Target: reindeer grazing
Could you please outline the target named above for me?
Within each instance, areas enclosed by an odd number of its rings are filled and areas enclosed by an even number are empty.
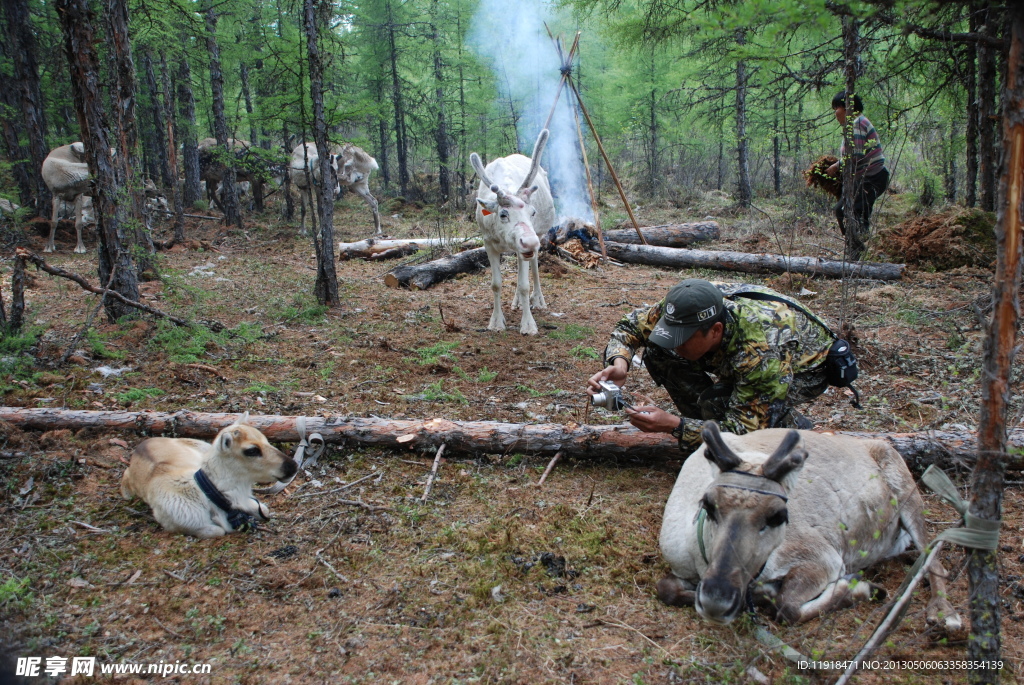
[[[374,221],[375,235],[383,234],[377,201],[370,193],[368,183],[370,174],[379,168],[375,159],[360,148],[347,142],[344,146],[335,146],[331,151],[336,155],[338,162],[338,176],[339,184],[359,194],[371,209]]]
[[[538,264],[539,239],[537,232],[546,233],[555,221],[554,206],[546,174],[539,164],[549,133],[545,128],[537,138],[531,158],[516,154],[494,160],[484,168],[479,156],[475,152],[470,155],[471,162],[480,180],[476,198],[476,220],[481,232],[491,269],[494,306],[488,330],[506,330],[501,304],[501,283],[500,264],[502,252],[515,252],[518,260],[518,276],[516,293],[511,306],[522,306],[523,310],[520,333],[536,335],[538,328],[531,312],[531,306],[544,310],[546,305],[541,289]],[[533,296],[529,295],[533,274]]]
[[[739,436],[720,433],[716,423],[709,421],[703,427],[704,445],[685,461],[665,508],[660,544],[672,572],[658,583],[658,596],[664,603],[677,606],[692,605],[705,619],[722,624],[732,621],[744,609],[748,585],[755,598],[775,603],[778,619],[796,624],[870,598],[875,591],[886,591],[853,575],[877,562],[904,552],[911,542],[922,551],[927,544],[922,499],[902,458],[887,442],[783,429],[762,430]],[[959,631],[962,621],[945,596],[945,571],[936,558],[928,571],[931,587],[926,619],[951,631]]]
[[[43,180],[52,194],[52,212],[49,238],[44,253],[55,252],[54,238],[58,219],[60,201],[73,202],[75,206],[75,225],[77,236],[77,243],[74,253],[85,253],[86,249],[82,238],[82,228],[85,222],[83,215],[83,205],[85,194],[89,192],[91,185],[88,166],[85,160],[85,148],[81,141],[55,148],[51,151],[42,164],[41,172]]]
[[[198,143],[200,172],[200,180],[205,183],[208,200],[211,206],[222,207],[221,197],[223,180],[227,169],[222,157],[217,157],[217,142],[215,138],[205,138]],[[250,156],[249,151],[255,149],[250,142],[242,139],[228,138],[227,147],[231,150],[238,162],[245,162]],[[262,183],[262,178],[244,165],[236,165],[236,194],[241,198],[240,186],[244,183]]]
[[[293,150],[288,171],[291,183],[297,188],[300,199],[300,234],[306,235],[305,221],[307,199],[315,218],[316,212],[316,206],[313,195],[313,187],[322,187],[319,157],[316,144],[312,141],[297,145]],[[330,202],[335,200],[341,195],[341,189],[338,177],[338,156],[332,152],[330,156],[330,165],[334,172],[335,177],[333,190],[330,195]],[[311,222],[316,226],[316,218]]]

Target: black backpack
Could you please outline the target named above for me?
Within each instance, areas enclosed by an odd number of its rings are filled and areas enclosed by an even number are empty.
[[[849,343],[836,335],[828,325],[798,302],[782,296],[754,289],[742,289],[725,296],[733,300],[737,297],[755,300],[780,302],[799,311],[825,329],[834,340],[828,352],[824,367],[827,380],[830,385],[837,387],[849,387],[854,395],[851,405],[859,410],[861,407],[859,391],[851,384],[857,379],[859,372],[856,358]]]

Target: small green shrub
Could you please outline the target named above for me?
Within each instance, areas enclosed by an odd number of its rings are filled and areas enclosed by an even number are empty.
[[[487,383],[492,381],[498,376],[498,372],[494,371],[490,371],[487,367],[483,367],[478,373],[477,378],[477,382],[482,383]]]
[[[458,342],[448,342],[440,341],[433,345],[413,350],[417,355],[416,363],[419,365],[430,365],[440,363],[441,359],[446,357],[450,359],[454,360],[454,356],[449,353],[458,346]]]
[[[601,358],[601,355],[593,348],[588,346],[578,345],[570,349],[570,355],[579,359],[592,359],[597,360]]]
[[[583,340],[594,333],[594,329],[586,326],[581,326],[576,324],[568,323],[564,329],[552,331],[548,333],[548,337],[557,340],[574,341]]]
[[[166,393],[162,390],[157,388],[134,388],[122,393],[120,393],[115,396],[118,402],[125,404],[137,402],[153,397],[157,397]]]
[[[30,578],[26,577],[20,580],[12,577],[0,585],[0,608],[21,610],[27,608],[32,602],[34,598],[33,593],[29,590],[30,584]]]

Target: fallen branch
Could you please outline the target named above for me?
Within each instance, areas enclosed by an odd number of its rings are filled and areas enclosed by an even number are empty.
[[[863,262],[847,262],[810,257],[788,256],[769,254],[757,254],[729,251],[713,251],[682,249],[606,242],[608,255],[624,262],[654,266],[678,268],[700,268],[751,273],[798,273],[819,275],[836,278],[849,277],[879,280],[900,280],[906,266],[902,264]]]
[[[404,251],[409,250],[413,252],[432,247],[450,246],[456,249],[461,245],[471,242],[479,245],[481,240],[477,239],[462,242],[439,238],[376,239],[373,238],[349,243],[339,243],[338,247],[340,260],[359,258],[366,259],[383,258],[384,253],[388,253],[392,250]]]
[[[641,432],[628,424],[606,425],[517,424],[488,421],[450,421],[438,418],[426,420],[404,420],[347,416],[305,416],[307,433],[320,432],[326,443],[381,447],[404,452],[410,450],[435,450],[447,442],[446,452],[461,454],[503,454],[514,452],[536,455],[552,455],[563,450],[563,458],[615,457],[648,460],[674,460],[682,457],[675,440],[667,434]],[[0,420],[24,430],[48,430],[92,428],[133,432],[148,436],[170,435],[208,440],[237,419],[238,414],[182,412],[169,413],[149,412],[65,410],[50,408],[0,407]],[[883,433],[841,432],[837,434],[864,438],[888,440],[913,470],[919,472],[933,463],[943,468],[972,467],[977,455],[977,435],[969,431],[924,431],[913,433]],[[248,421],[274,442],[298,442],[297,416],[254,415]],[[1007,456],[1008,470],[1024,471],[1024,458],[1012,453],[1024,449],[1024,430],[1009,431],[1008,442],[1011,454]]]
[[[562,451],[558,451],[550,461],[548,465],[537,483],[537,487],[541,487],[544,483],[546,479],[562,455]]]
[[[643,227],[640,230],[649,245],[676,248],[686,247],[694,243],[718,239],[720,235],[719,224],[715,221],[700,222],[679,224],[671,224]],[[605,241],[623,244],[639,244],[639,237],[634,229],[617,229],[604,232]]]
[[[152,307],[127,298],[115,290],[95,286],[90,283],[82,276],[48,264],[43,258],[22,248],[16,248],[16,255],[19,259],[33,263],[38,268],[52,275],[68,279],[77,283],[86,291],[113,298],[122,303],[150,314],[167,319],[180,326],[191,327],[195,324]],[[214,331],[224,330],[224,326],[217,322],[203,322]]]
[[[183,214],[184,217],[208,220],[222,221],[222,217],[209,216],[203,215],[195,215],[185,213],[187,214]],[[176,213],[168,210],[154,209],[149,209],[150,212],[175,216]]]
[[[443,442],[442,444],[438,449],[435,456],[430,474],[429,473],[425,488],[424,493],[421,499],[421,503],[426,503],[433,485],[440,463],[442,455],[446,446]]]
[[[409,265],[399,266],[384,276],[385,285],[392,288],[403,287],[422,290],[426,289],[440,282],[453,278],[461,273],[471,273],[487,267],[489,263],[485,248],[481,247],[454,255],[418,265]]]

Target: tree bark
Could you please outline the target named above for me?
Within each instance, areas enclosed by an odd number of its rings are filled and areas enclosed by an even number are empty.
[[[394,128],[395,132],[400,191],[403,196],[407,195],[409,178],[407,158],[408,154],[403,90],[398,70],[398,61],[395,19],[391,0],[384,0],[387,13],[387,22],[385,27],[388,44],[392,84],[392,97],[394,112]]]
[[[853,159],[855,148],[853,133],[853,123],[859,113],[855,112],[854,99],[856,92],[857,67],[860,52],[859,21],[849,16],[842,16],[842,25],[845,68],[845,84],[846,100],[845,105],[846,123],[843,127],[844,153],[842,163],[842,190],[843,214],[841,226],[845,240],[845,259],[852,261],[860,260],[864,239],[860,220],[855,211],[855,201],[857,192],[855,170]]]
[[[996,49],[983,42],[978,42],[977,47],[979,76],[978,118],[979,144],[980,208],[990,212],[995,211],[997,151],[995,141],[995,106],[997,101],[996,90]],[[990,7],[981,10],[984,24],[981,28],[982,32],[989,35],[994,35],[1001,14]]]
[[[966,128],[965,132],[966,156],[965,203],[967,207],[974,207],[977,203],[978,161],[978,136],[979,110],[977,100],[977,46],[972,43],[964,47],[966,55],[964,70],[965,74],[965,88],[967,104],[966,111]],[[969,11],[969,24],[972,31],[977,29],[976,12]]]
[[[225,114],[223,89],[224,83],[216,34],[218,17],[212,6],[208,5],[205,11],[206,41],[210,62],[210,70],[212,105],[214,117],[214,132],[218,145],[227,159],[235,160],[235,148],[228,146],[228,128]],[[234,163],[227,163],[223,177],[221,197],[219,201],[224,212],[224,225],[236,224],[239,229],[243,228],[235,189],[236,173]]]
[[[174,213],[173,234],[173,242],[179,244],[185,242],[184,223],[184,206],[178,176],[177,147],[176,142],[178,138],[179,124],[175,115],[176,110],[175,93],[171,86],[169,70],[164,54],[160,54],[163,95],[163,106],[167,129],[167,153],[168,165],[172,180],[170,187]]]
[[[697,242],[715,240],[720,237],[719,225],[716,221],[678,224],[670,224],[646,227],[642,227],[641,231],[649,245],[674,248],[686,247]],[[640,244],[636,231],[632,229],[617,229],[604,232],[604,240],[625,244]]]
[[[136,72],[131,47],[127,0],[105,0],[106,39],[111,81],[111,100],[114,106],[114,125],[116,157],[112,160],[126,200],[116,202],[115,207],[121,214],[120,221],[131,230],[137,273],[141,280],[155,280],[158,276],[154,255],[155,251],[145,214],[146,210],[143,180],[138,173],[141,168],[138,155],[139,139],[138,133]]]
[[[197,131],[195,111],[195,100],[192,85],[191,69],[186,55],[182,55],[178,63],[176,83],[178,110],[178,116],[175,120],[176,127],[175,132],[176,138],[182,142],[182,161],[184,180],[182,203],[184,207],[192,208],[202,197],[200,186],[200,172]]]
[[[746,131],[747,117],[746,99],[748,84],[748,78],[745,60],[737,60],[736,77],[735,112],[736,120],[738,172],[738,202],[743,207],[749,207],[752,202],[752,189],[749,168],[749,148]],[[746,44],[745,30],[741,29],[737,33],[737,44],[741,46]]]
[[[94,203],[99,239],[99,279],[101,283],[110,283],[110,288],[130,300],[139,301],[138,280],[130,249],[131,241],[127,238],[126,214],[123,199],[126,192],[111,156],[111,135],[104,109],[100,67],[96,48],[95,16],[87,0],[57,0],[55,6],[60,20],[70,72],[72,88],[88,165],[96,185]],[[134,309],[113,298],[108,298],[103,305],[110,321],[133,313]]]
[[[0,120],[0,134],[3,140],[7,159],[12,161],[11,170],[18,187],[19,201],[22,206],[32,206],[35,198],[35,187],[31,172],[31,163],[20,142],[22,133],[24,129],[17,114],[19,103],[15,92],[11,89],[0,88],[0,111],[5,114]],[[0,41],[0,55],[6,56],[7,44]]]
[[[900,280],[906,265],[899,264],[864,262],[847,262],[809,257],[790,257],[768,254],[755,254],[726,251],[711,251],[636,245],[606,242],[608,256],[622,262],[679,268],[704,268],[751,273],[798,273],[813,274],[837,278],[848,277],[884,280]]]
[[[317,275],[313,292],[321,305],[336,306],[340,304],[333,246],[333,213],[334,201],[333,190],[337,183],[328,142],[323,100],[323,65],[319,48],[320,24],[317,14],[316,0],[304,0],[304,28],[306,35],[311,98],[313,110],[313,132],[318,154],[321,183],[315,187],[319,226],[313,237],[317,261]],[[331,3],[327,2],[322,4],[320,11],[330,12]]]
[[[553,455],[561,450],[566,458],[597,457],[630,457],[661,460],[680,458],[677,442],[667,434],[641,432],[628,424],[604,425],[520,424],[489,421],[449,421],[441,418],[404,420],[347,416],[308,416],[306,420],[307,433],[319,432],[327,443],[406,449],[435,449],[446,442],[448,451],[464,454],[505,454],[514,451],[535,455]],[[0,420],[22,430],[48,430],[92,428],[133,432],[148,436],[162,435],[187,438],[210,439],[238,418],[236,413],[98,411],[0,407]],[[946,469],[972,464],[977,457],[976,434],[968,431],[929,431],[916,433],[836,432],[858,438],[888,440],[916,473],[933,463]],[[297,416],[251,415],[248,421],[274,442],[298,441]],[[1024,430],[1015,430],[1009,438],[1012,445],[1024,448]],[[1009,466],[1017,471],[1024,469],[1024,460],[1017,456]]]
[[[375,239],[373,238],[355,242],[338,244],[339,259],[346,260],[359,258],[368,259],[385,252],[398,248],[410,247],[414,251],[449,244],[453,241],[440,238]]]
[[[164,109],[161,105],[160,90],[157,81],[151,53],[147,51],[144,55],[144,64],[146,73],[147,85],[151,98],[152,116],[154,124],[155,141],[157,146],[156,153],[159,174],[163,188],[170,188],[176,182],[176,174],[172,175],[167,153],[168,147],[164,133],[166,129],[164,114]]]
[[[979,420],[977,462],[971,477],[969,514],[990,521],[1001,520],[1005,470],[1012,457],[1007,450],[1007,418],[1011,388],[1010,382],[1020,310],[1018,295],[1021,285],[1024,202],[1024,8],[1019,4],[1007,6],[1011,21],[1011,45],[1007,59],[1007,76],[1002,104],[1003,142],[996,231],[997,255],[993,287],[993,313],[985,347],[981,410]],[[971,550],[968,565],[971,629],[967,658],[990,663],[1001,658],[999,572],[997,550]],[[999,683],[999,669],[973,669],[969,675],[971,683]]]
[[[401,266],[386,274],[384,280],[387,286],[393,288],[402,287],[421,290],[427,289],[436,284],[454,277],[461,273],[471,273],[481,270],[489,265],[485,249],[481,247],[454,255],[422,264]]]
[[[437,27],[440,19],[439,14],[439,0],[432,0],[432,14],[431,37],[433,45],[433,64],[435,87],[436,124],[434,134],[439,167],[438,175],[439,193],[438,203],[442,205],[448,202],[451,196],[451,184],[449,164],[450,154],[450,143],[444,89],[444,80],[441,37]]]
[[[36,215],[48,219],[51,207],[51,195],[41,176],[41,166],[50,151],[46,142],[46,132],[45,109],[41,93],[35,37],[38,33],[31,25],[27,0],[3,0],[2,4],[6,17],[8,49],[14,68],[14,88],[17,92],[25,130],[28,135],[31,164],[29,171],[36,198]]]

